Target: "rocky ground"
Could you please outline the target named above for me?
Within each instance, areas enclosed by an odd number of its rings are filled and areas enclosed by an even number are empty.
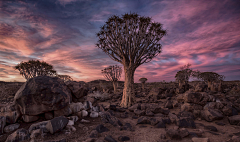
[[[190,90],[184,93],[177,94],[177,84],[171,83],[147,83],[145,89],[141,89],[141,84],[135,84],[136,92],[134,105],[127,109],[119,107],[121,99],[123,84],[120,82],[117,94],[113,94],[111,83],[105,88],[105,92],[102,92],[102,88],[98,81],[85,84],[88,89],[87,95],[81,98],[73,98],[74,103],[70,107],[75,113],[68,114],[49,119],[46,119],[46,115],[39,115],[36,121],[29,121],[35,118],[28,118],[18,119],[14,124],[6,123],[4,128],[1,120],[0,127],[4,131],[0,137],[0,141],[11,141],[10,138],[25,139],[24,142],[40,142],[44,141],[55,142],[106,142],[124,141],[137,142],[173,142],[177,141],[190,142],[231,142],[240,141],[240,115],[238,115],[240,111],[240,101],[239,97],[240,93],[240,89],[236,82],[225,82],[222,92],[207,91],[202,88],[196,82],[190,83]],[[5,113],[3,106],[11,104],[15,93],[21,87],[22,83],[2,83],[0,87],[1,107],[1,114]],[[36,127],[34,131],[32,126],[47,120],[47,124],[42,125],[41,129]],[[61,130],[51,133],[50,127],[44,125],[51,125]],[[52,125],[57,121],[64,123],[64,127]],[[74,106],[78,105],[81,109],[74,110]],[[7,129],[6,126],[16,125]],[[43,130],[39,133],[37,130]]]

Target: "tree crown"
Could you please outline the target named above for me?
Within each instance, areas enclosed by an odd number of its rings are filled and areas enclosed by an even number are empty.
[[[145,83],[148,79],[143,77],[144,78],[140,78],[139,80],[141,83]]]
[[[118,81],[120,79],[122,71],[122,68],[116,65],[114,66],[110,66],[106,68],[103,70],[102,69],[102,73],[106,79],[113,82],[114,81]]]

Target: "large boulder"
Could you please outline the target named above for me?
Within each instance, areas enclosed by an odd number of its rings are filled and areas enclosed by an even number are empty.
[[[62,109],[71,103],[71,91],[64,82],[64,81],[56,77],[43,76],[39,76],[30,79],[22,85],[23,86],[19,89],[14,98],[14,103],[18,105],[22,114],[29,115],[37,115],[45,112]]]
[[[6,123],[8,123],[12,124],[16,122],[21,115],[19,108],[16,106],[18,105],[12,104],[5,106],[1,108],[0,118],[2,116],[6,117]]]
[[[68,86],[72,93],[73,97],[74,98],[79,101],[79,99],[80,99],[88,94],[88,90],[86,84],[82,82],[71,81],[67,81],[69,82],[66,82],[67,87]]]
[[[15,132],[8,136],[7,140],[4,142],[20,142],[25,140],[29,140],[30,139],[30,135],[26,129],[22,128],[15,131]]]
[[[209,122],[211,122],[215,120],[219,120],[223,119],[223,115],[221,111],[217,109],[209,109],[205,110],[202,110],[201,113],[202,118]]]

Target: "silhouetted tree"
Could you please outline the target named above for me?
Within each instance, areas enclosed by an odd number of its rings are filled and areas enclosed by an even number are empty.
[[[140,78],[139,80],[142,84],[142,90],[144,90],[145,82],[149,79],[145,78]]]
[[[113,83],[114,91],[114,93],[116,93],[117,85],[117,81],[120,79],[122,71],[122,68],[116,65],[114,66],[110,66],[106,68],[103,70],[102,69],[102,74],[103,74],[105,78]]]
[[[63,82],[72,81],[74,80],[70,77],[72,76],[66,75],[58,75],[58,74],[55,76],[61,79],[65,81]]]
[[[142,17],[137,14],[128,14],[124,14],[121,18],[115,15],[114,15],[107,20],[106,24],[102,26],[100,32],[96,33],[99,39],[96,46],[101,49],[107,54],[108,54],[110,58],[120,63],[124,66],[125,79],[122,100],[120,105],[123,107],[131,106],[134,95],[134,86],[133,88],[134,80],[134,73],[137,67],[144,63],[148,63],[161,52],[161,47],[162,47],[160,43],[158,43],[165,34],[166,36],[166,30],[162,30],[162,24],[158,23],[151,22],[151,17]]]
[[[193,71],[194,70],[190,69],[191,64],[188,63],[188,64],[181,67],[180,68],[181,70],[177,72],[177,74],[175,76],[176,80],[179,84],[179,87],[182,88],[184,86],[188,86],[189,79],[191,76]],[[189,88],[184,88],[187,89]]]
[[[52,76],[56,75],[56,71],[54,69],[53,71],[53,66],[43,61],[41,62],[38,60],[30,60],[27,62],[22,62],[14,67],[16,69],[20,71],[20,74],[28,80],[31,78],[38,76]]]

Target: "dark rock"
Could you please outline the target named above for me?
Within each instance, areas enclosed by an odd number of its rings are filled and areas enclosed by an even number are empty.
[[[100,112],[99,114],[101,117],[102,122],[105,123],[109,123],[113,125],[114,126],[122,126],[122,124],[120,120],[114,116],[113,116],[108,112]]]
[[[21,115],[18,105],[12,104],[5,106],[1,108],[2,112],[1,110],[0,117],[2,116],[6,118],[6,123],[8,123],[12,124],[16,123],[18,119],[19,119]]]
[[[143,116],[141,117],[137,120],[137,124],[151,124],[151,120],[150,120],[146,117]]]
[[[194,119],[193,113],[185,111],[180,112],[178,113],[178,117],[186,117],[192,119]]]
[[[145,114],[145,110],[143,110],[135,109],[134,112],[136,115],[141,116]]]
[[[161,120],[159,121],[158,122],[155,126],[155,128],[166,128],[166,127],[165,123]]]
[[[49,121],[43,121],[41,122],[35,123],[30,126],[28,130],[30,134],[31,133],[32,133],[33,130],[39,129],[43,129],[44,131],[42,132],[46,132],[44,133],[49,132],[46,127],[46,125],[47,125]]]
[[[54,141],[56,140],[52,141],[45,141],[48,142],[66,142],[68,141],[64,138],[65,139],[58,140]]]
[[[205,109],[221,109],[225,106],[220,102],[209,102],[202,108]]]
[[[186,92],[184,96],[184,102],[197,104],[202,100],[203,96],[201,93],[195,92]]]
[[[26,129],[22,128],[15,131],[15,132],[8,136],[6,141],[4,142],[20,142],[25,140],[29,140],[30,139],[30,135]]]
[[[110,109],[114,111],[116,111],[117,110],[116,105],[110,105],[109,108]]]
[[[240,125],[240,115],[233,115],[235,116],[228,117],[229,123],[232,125]]]
[[[46,129],[52,134],[58,131],[60,131],[67,125],[69,120],[65,117],[63,116],[59,116],[61,117],[56,117],[49,121],[46,125]]]
[[[201,110],[204,108],[200,105],[191,103],[185,103],[181,105],[181,111],[186,111],[193,112],[195,110]]]
[[[8,125],[4,127],[4,132],[7,133],[11,132],[19,128],[20,124],[19,123],[15,123],[15,124]]]
[[[205,126],[204,129],[209,130],[214,132],[218,132],[217,128],[214,126]]]
[[[97,130],[93,130],[93,132],[92,130],[89,136],[91,138],[98,138],[98,131]]]
[[[221,122],[216,122],[214,123],[220,126],[222,126],[227,125]]]
[[[186,118],[182,117],[184,118],[181,118],[178,120],[176,122],[180,129],[181,128],[194,128],[195,130],[196,126],[194,120],[190,118],[184,117]]]
[[[104,139],[105,141],[110,142],[117,142],[114,138],[113,139],[111,135],[107,135]]]
[[[109,131],[109,129],[104,126],[101,124],[96,127],[96,131],[99,133],[101,133]]]
[[[141,109],[141,104],[137,103],[138,104],[135,104],[128,108],[128,110],[132,112],[136,109],[142,110]]]
[[[65,83],[71,91],[73,95],[73,97],[77,99],[77,100],[87,95],[88,91],[87,87],[83,84],[85,83],[73,81],[69,81]]]
[[[165,103],[164,107],[170,109],[174,108],[173,107],[173,104],[171,100],[169,100]]]
[[[179,135],[183,138],[189,136],[189,131],[187,129],[183,128],[179,130]]]
[[[22,117],[23,121],[28,123],[29,122],[33,122],[38,120],[39,118],[39,116],[33,116],[27,115],[23,115]]]
[[[85,110],[89,110],[92,109],[93,105],[92,107],[92,102],[88,101],[85,101],[83,104],[83,106]]]
[[[129,123],[125,123],[125,125],[121,127],[120,126],[120,130],[126,130],[133,131],[132,125]]]
[[[178,130],[170,129],[166,131],[166,134],[172,139],[181,140],[182,139],[181,135],[180,135]]]
[[[54,116],[53,112],[48,112],[44,113],[44,115],[45,119],[50,120],[54,118]]]
[[[1,136],[4,132],[4,128],[6,124],[6,117],[4,116],[0,116],[0,134]]]
[[[154,116],[154,114],[151,110],[147,109],[146,108],[145,115],[148,116]]]
[[[201,115],[202,119],[204,119],[209,122],[211,122],[215,120],[221,120],[223,117],[222,112],[216,109],[209,109],[207,110],[203,110],[201,111]]]
[[[224,106],[222,110],[222,111],[225,116],[232,116],[233,115],[233,111],[234,111],[232,107],[227,105],[228,106]]]
[[[119,136],[118,139],[120,141],[129,141],[131,139],[127,136]]]
[[[29,115],[36,115],[50,111],[54,110],[58,110],[63,108],[67,106],[71,101],[71,91],[64,82],[64,81],[57,77],[42,76],[38,76],[30,79],[21,86],[21,87],[16,94],[14,98],[14,103],[18,105],[22,114]]]

